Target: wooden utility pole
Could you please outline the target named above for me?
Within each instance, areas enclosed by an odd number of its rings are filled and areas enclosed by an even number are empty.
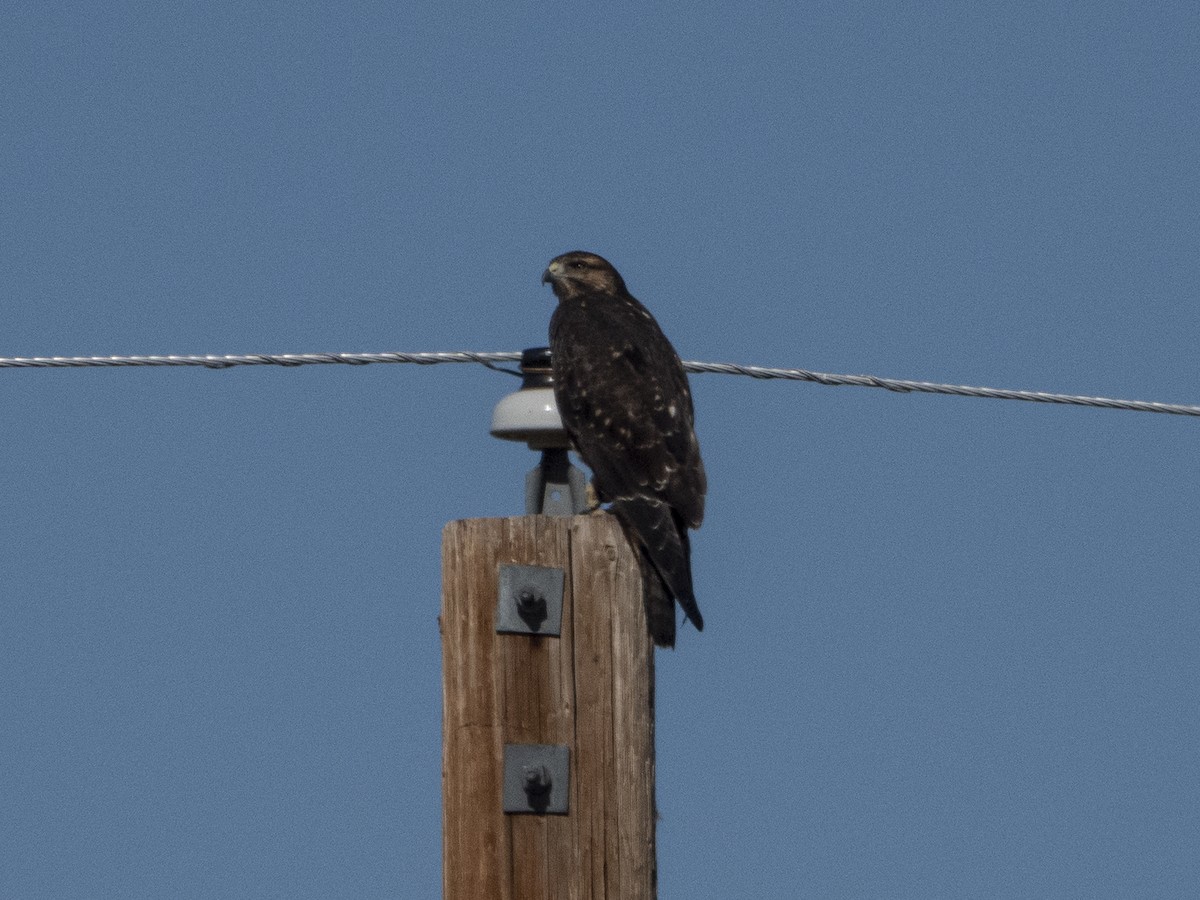
[[[442,630],[444,691],[443,756],[443,895],[446,900],[537,900],[541,898],[612,898],[648,900],[656,895],[654,782],[653,647],[647,632],[637,558],[611,515],[564,517],[540,516],[454,521],[444,528]],[[566,814],[504,813],[502,799],[505,745],[562,745],[570,755]],[[561,635],[496,633],[499,571],[504,564],[560,568],[564,574]]]

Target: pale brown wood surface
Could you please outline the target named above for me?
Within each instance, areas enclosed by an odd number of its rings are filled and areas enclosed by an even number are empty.
[[[443,533],[443,895],[448,900],[538,900],[542,898],[653,898],[655,894],[653,688],[653,647],[647,634],[637,559],[612,516],[601,514],[568,519],[540,516],[455,521]],[[500,806],[504,743],[566,744],[571,750],[570,809],[568,815],[506,815]],[[504,563],[563,567],[566,573],[562,637],[497,634],[494,626],[499,565]]]

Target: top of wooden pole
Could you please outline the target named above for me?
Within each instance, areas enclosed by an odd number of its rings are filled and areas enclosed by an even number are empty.
[[[444,897],[456,900],[607,897],[638,900],[655,897],[653,706],[653,646],[647,633],[638,560],[614,518],[605,514],[568,518],[541,516],[455,521],[443,533],[443,608],[441,617],[444,677],[443,833]],[[565,816],[504,814],[500,806],[504,744],[564,744],[570,749],[570,808]],[[504,563],[561,567],[566,573],[561,637],[495,633],[498,568]]]

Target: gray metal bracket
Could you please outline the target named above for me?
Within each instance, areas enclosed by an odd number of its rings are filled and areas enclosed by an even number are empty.
[[[503,811],[509,813],[567,814],[569,804],[569,749],[566,745],[505,744],[504,751],[503,794]]]
[[[551,448],[542,451],[541,460],[526,476],[526,515],[541,514],[567,517],[580,514],[587,510],[587,480],[583,472],[570,463],[567,449]]]
[[[561,631],[564,583],[564,571],[560,568],[507,564],[500,564],[499,569],[498,602],[496,616],[496,632],[559,636]]]

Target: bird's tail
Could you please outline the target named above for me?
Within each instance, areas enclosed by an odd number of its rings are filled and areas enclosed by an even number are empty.
[[[640,550],[645,600],[649,629],[655,643],[661,646],[673,646],[675,634],[675,616],[672,598],[680,603],[687,617],[699,631],[703,629],[703,619],[694,596],[690,566],[690,544],[685,526],[666,503],[650,497],[615,498],[611,505],[632,544]]]
[[[639,554],[643,589],[643,596],[649,634],[657,646],[671,648],[675,646],[676,626],[676,617],[675,604],[658,572],[642,550]]]

